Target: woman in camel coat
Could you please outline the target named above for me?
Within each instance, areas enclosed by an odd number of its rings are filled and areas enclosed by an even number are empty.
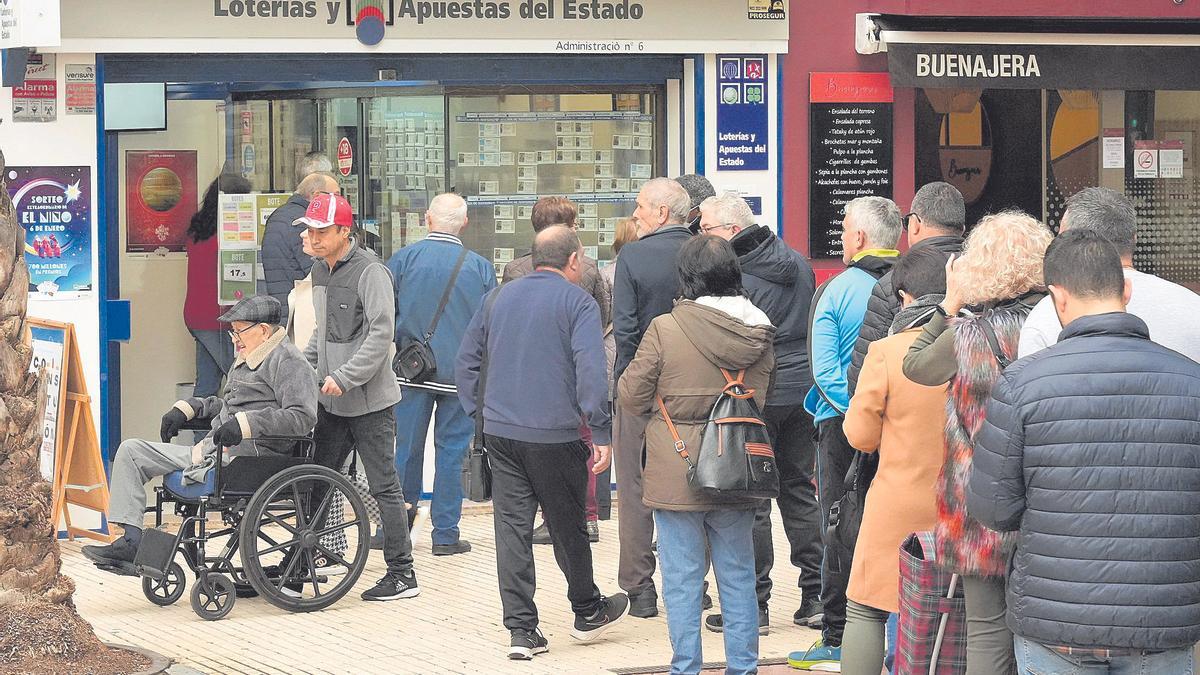
[[[843,425],[848,442],[861,452],[880,452],[880,466],[867,494],[862,523],[853,556],[848,589],[847,621],[843,646],[842,672],[851,675],[879,675],[884,661],[884,630],[889,614],[899,610],[899,548],[910,533],[933,529],[937,519],[935,488],[944,457],[947,386],[923,386],[906,379],[902,372],[904,358],[924,325],[935,313],[944,293],[946,254],[929,246],[911,250],[897,263],[892,279],[904,306],[891,327],[891,335],[871,344]]]

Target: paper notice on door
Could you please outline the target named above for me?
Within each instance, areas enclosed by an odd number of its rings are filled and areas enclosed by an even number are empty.
[[[1125,140],[1124,135],[1107,135],[1107,129],[1106,134],[1103,140],[1103,168],[1108,169],[1123,169],[1125,166]]]
[[[1159,177],[1164,178],[1182,178],[1184,174],[1184,152],[1183,143],[1179,141],[1161,141],[1159,152]]]

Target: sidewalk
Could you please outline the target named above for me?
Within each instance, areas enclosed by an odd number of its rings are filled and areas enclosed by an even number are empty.
[[[576,644],[568,635],[573,617],[565,597],[565,583],[555,564],[551,546],[535,546],[539,588],[537,595],[542,629],[550,642],[550,651],[527,663],[506,660],[508,636],[502,625],[496,575],[491,512],[474,511],[463,516],[462,533],[475,547],[469,554],[435,558],[431,555],[427,521],[414,531],[416,569],[423,594],[416,599],[367,604],[356,597],[385,571],[379,552],[374,552],[356,590],[327,611],[292,615],[257,599],[239,599],[230,615],[217,623],[202,620],[191,611],[187,595],[172,607],[158,608],[143,598],[139,580],[98,571],[80,555],[81,542],[63,542],[63,571],[77,582],[75,600],[80,612],[104,641],[142,646],[170,657],[185,668],[210,674],[241,673],[603,673],[669,665],[670,650],[664,613],[651,620],[628,617],[595,644]],[[814,642],[818,632],[793,625],[791,618],[800,601],[784,535],[776,517],[774,538],[776,549],[771,635],[761,638],[761,658],[778,660]],[[601,542],[593,545],[597,583],[605,594],[619,591],[615,584],[618,553],[616,519],[600,522]],[[720,635],[703,630],[706,661],[724,660]],[[797,672],[781,666],[762,668],[760,673]]]

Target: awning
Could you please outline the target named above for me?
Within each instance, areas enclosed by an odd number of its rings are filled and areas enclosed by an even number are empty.
[[[958,88],[1160,90],[1200,90],[1200,22],[1135,20],[998,18],[994,19],[877,15],[871,19],[880,30],[879,39],[886,47],[893,87]]]

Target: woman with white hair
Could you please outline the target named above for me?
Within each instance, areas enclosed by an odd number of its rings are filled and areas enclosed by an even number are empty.
[[[1045,295],[1042,260],[1053,235],[1043,223],[1021,211],[1006,211],[984,217],[968,234],[962,256],[947,263],[947,292],[936,316],[927,324],[904,360],[903,374],[914,382],[931,387],[950,383],[943,467],[936,486],[938,518],[934,529],[938,564],[961,575],[967,607],[967,675],[1016,673],[1013,637],[1005,622],[1005,577],[1014,534],[992,531],[966,513],[965,488],[971,472],[975,438],[983,424],[985,408],[994,385],[1004,368],[1016,357],[1020,330],[1033,306]]]

